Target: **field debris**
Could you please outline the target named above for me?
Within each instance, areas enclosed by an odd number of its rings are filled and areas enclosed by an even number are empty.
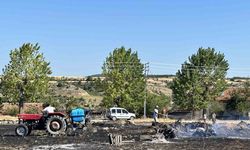
[[[122,136],[120,135],[116,135],[110,134],[108,135],[109,137],[110,145],[121,145],[123,141],[122,140]]]
[[[138,149],[138,146],[147,149],[164,149],[168,148],[173,149],[199,149],[200,143],[205,143],[205,149],[212,149],[220,147],[223,148],[226,144],[226,148],[239,148],[246,149],[247,146],[250,146],[248,138],[250,135],[250,131],[249,124],[245,122],[241,122],[233,125],[224,123],[206,124],[200,122],[186,123],[181,122],[163,124],[165,123],[161,123],[150,125],[142,125],[124,124],[121,122],[115,122],[112,121],[108,122],[104,122],[94,123],[85,130],[75,130],[76,134],[69,136],[66,135],[57,137],[53,137],[46,135],[44,131],[31,132],[31,135],[24,138],[15,136],[14,130],[16,126],[12,125],[0,125],[0,149],[9,149],[13,148],[20,149],[38,149],[42,150],[49,149],[112,149]],[[235,142],[242,144],[239,145],[234,145]],[[217,137],[215,138],[209,138],[211,137]]]

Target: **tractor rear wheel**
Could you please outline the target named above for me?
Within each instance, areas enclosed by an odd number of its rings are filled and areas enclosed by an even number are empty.
[[[29,131],[28,127],[24,124],[19,124],[15,129],[15,131],[16,135],[21,136],[27,136]]]
[[[66,122],[63,117],[57,116],[50,116],[47,120],[45,126],[46,131],[51,135],[58,135],[65,134],[66,128]]]

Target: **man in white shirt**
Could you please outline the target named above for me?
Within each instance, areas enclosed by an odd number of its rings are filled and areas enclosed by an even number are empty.
[[[51,106],[48,104],[46,104],[44,110],[43,108],[43,112],[52,113],[55,111],[55,108]]]
[[[154,110],[153,116],[154,120],[154,122],[158,122],[158,106],[156,106]]]

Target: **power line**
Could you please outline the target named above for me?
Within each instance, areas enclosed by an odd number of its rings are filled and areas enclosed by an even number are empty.
[[[154,62],[150,62],[151,65],[158,66],[173,66],[177,67],[178,66],[182,66],[179,64],[174,64],[164,63]],[[204,66],[194,65],[190,65],[190,66],[198,68],[211,68],[215,67],[219,68],[223,68],[225,67],[216,66],[216,65],[212,67],[205,66],[203,65]],[[238,70],[249,70],[250,72],[250,67],[243,68],[241,67],[230,67],[229,65],[229,69]]]
[[[196,71],[200,69],[196,68],[198,69],[194,68],[181,68],[177,69],[179,68],[167,67],[161,67],[155,66],[151,66],[149,67],[153,70],[174,70],[178,71],[179,70],[189,70],[193,71],[191,70]],[[231,69],[227,70],[227,72],[240,73],[250,73],[250,71],[246,70],[234,70]],[[222,70],[224,69],[220,69],[218,70]]]
[[[167,70],[171,71],[170,70],[177,72],[179,70],[183,70],[198,71],[203,69],[220,70],[224,70],[228,69],[227,72],[228,73],[235,73],[244,74],[249,73],[250,75],[250,66],[249,68],[237,67],[229,67],[227,68],[219,66],[215,66],[193,65],[184,65],[168,63],[152,62],[150,62],[150,67],[148,68],[152,69],[150,71],[153,75],[152,70],[160,70],[162,71]],[[128,66],[132,68],[143,68],[143,63],[139,61],[140,62],[126,62],[123,61],[119,62],[108,62],[108,64],[106,63],[108,67],[106,68],[111,69],[119,69],[122,67],[126,68],[126,66]],[[109,66],[110,65],[115,65],[113,66]],[[186,68],[184,67],[187,66]],[[145,62],[144,64],[146,64]]]
[[[180,64],[167,63],[161,62],[150,62],[150,68],[156,68],[169,69],[173,68],[174,69],[181,68],[182,65]],[[130,62],[124,61],[116,62],[112,61],[108,63],[105,63],[105,61],[101,61],[99,62],[98,60],[98,63],[108,64],[112,64],[116,65],[121,64],[128,64],[135,65],[140,64],[144,64],[147,63],[142,61],[136,62]],[[237,72],[242,73],[240,72],[246,73],[248,70],[250,73],[250,67],[230,67],[229,65],[229,70],[227,71],[232,72]],[[218,68],[217,69],[223,68],[225,67],[216,66],[208,67],[209,66],[196,65],[192,65],[189,67],[200,68],[209,68],[214,69],[214,67]],[[96,61],[95,64],[97,63]]]

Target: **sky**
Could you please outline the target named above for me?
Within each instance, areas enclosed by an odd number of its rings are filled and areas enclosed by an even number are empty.
[[[250,73],[250,0],[244,0],[239,1],[233,0],[209,0],[205,1],[197,0],[126,0],[39,0],[9,0],[0,2],[0,69],[4,68],[8,63],[10,50],[20,47],[25,42],[38,43],[41,47],[40,51],[51,64],[50,65],[54,76],[85,76],[101,73],[101,67],[106,57],[116,48],[124,46],[138,52],[139,57],[143,63],[149,62],[149,74],[175,74],[180,67],[191,55],[196,53],[199,47],[213,47],[217,51],[225,54],[230,66],[227,77],[240,76],[249,77]]]

